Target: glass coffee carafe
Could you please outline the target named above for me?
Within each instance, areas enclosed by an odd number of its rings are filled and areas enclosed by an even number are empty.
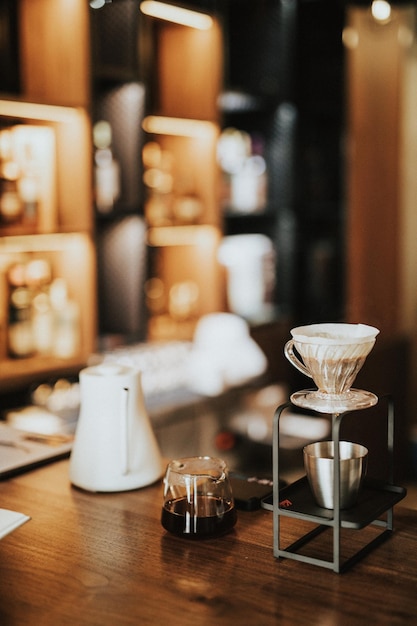
[[[161,521],[163,527],[170,532],[179,536],[189,538],[202,538],[220,535],[230,531],[236,523],[237,517],[227,466],[223,460],[211,457],[193,457],[173,460],[168,464],[164,480],[164,500]]]

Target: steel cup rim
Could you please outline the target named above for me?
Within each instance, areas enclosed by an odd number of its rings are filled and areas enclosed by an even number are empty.
[[[325,460],[334,461],[334,440],[325,440],[327,441],[315,442],[305,445],[302,453],[310,459]],[[348,461],[356,459],[363,459],[368,455],[369,451],[364,445],[359,443],[342,440],[339,441],[340,457],[340,461]],[[311,451],[317,447],[328,446],[328,444],[332,444],[333,450],[332,454],[318,454]],[[356,452],[354,455],[346,456],[342,456],[342,450],[346,447]]]

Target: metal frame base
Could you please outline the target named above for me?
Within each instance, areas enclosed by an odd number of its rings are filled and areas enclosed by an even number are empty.
[[[341,557],[341,531],[343,524],[341,518],[340,505],[339,438],[340,426],[343,418],[352,411],[332,415],[332,438],[335,443],[334,466],[334,510],[332,519],[324,518],[289,510],[283,507],[280,501],[279,482],[279,422],[281,415],[284,410],[293,406],[290,401],[277,408],[274,415],[273,434],[273,521],[274,557],[291,559],[330,569],[337,573],[342,573],[365,556],[373,549],[385,541],[391,534],[393,530],[393,505],[386,510],[386,521],[378,517],[366,525],[382,527],[381,533],[367,543],[352,556],[342,562]],[[315,528],[298,539],[285,549],[281,548],[280,527],[280,517],[292,517],[316,524]],[[298,551],[326,530],[333,530],[333,551],[332,558],[328,560],[307,556]],[[393,447],[394,425],[394,405],[391,398],[387,398],[388,404],[387,416],[388,422],[388,437],[387,445],[389,453],[389,480],[392,485],[393,478]]]

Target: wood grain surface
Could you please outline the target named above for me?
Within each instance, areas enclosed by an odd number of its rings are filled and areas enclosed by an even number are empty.
[[[92,494],[71,487],[68,477],[68,461],[64,460],[0,483],[0,506],[28,514],[33,519],[0,542],[0,624],[4,626],[127,625],[213,626],[218,625],[267,626],[271,624],[298,625],[404,624],[417,622],[417,512],[398,507],[394,513],[395,530],[388,540],[350,570],[343,574],[287,559],[274,559],[272,549],[272,513],[262,510],[251,512],[240,511],[235,529],[223,537],[196,541],[178,538],[165,532],[160,523],[162,488],[160,483],[137,491],[113,494]],[[282,537],[290,542],[304,533],[301,521],[285,519]],[[343,550],[350,552],[362,539],[362,531],[350,531],[343,539]],[[330,535],[325,536],[314,549],[322,554],[328,549]]]

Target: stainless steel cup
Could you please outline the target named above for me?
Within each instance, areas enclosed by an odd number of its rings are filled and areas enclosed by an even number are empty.
[[[324,441],[310,444],[304,447],[303,453],[304,457],[304,464],[308,480],[315,499],[319,506],[328,509],[334,509],[334,441]],[[355,504],[363,477],[366,473],[368,449],[362,445],[346,441],[339,441],[340,467],[340,509],[348,509]]]

